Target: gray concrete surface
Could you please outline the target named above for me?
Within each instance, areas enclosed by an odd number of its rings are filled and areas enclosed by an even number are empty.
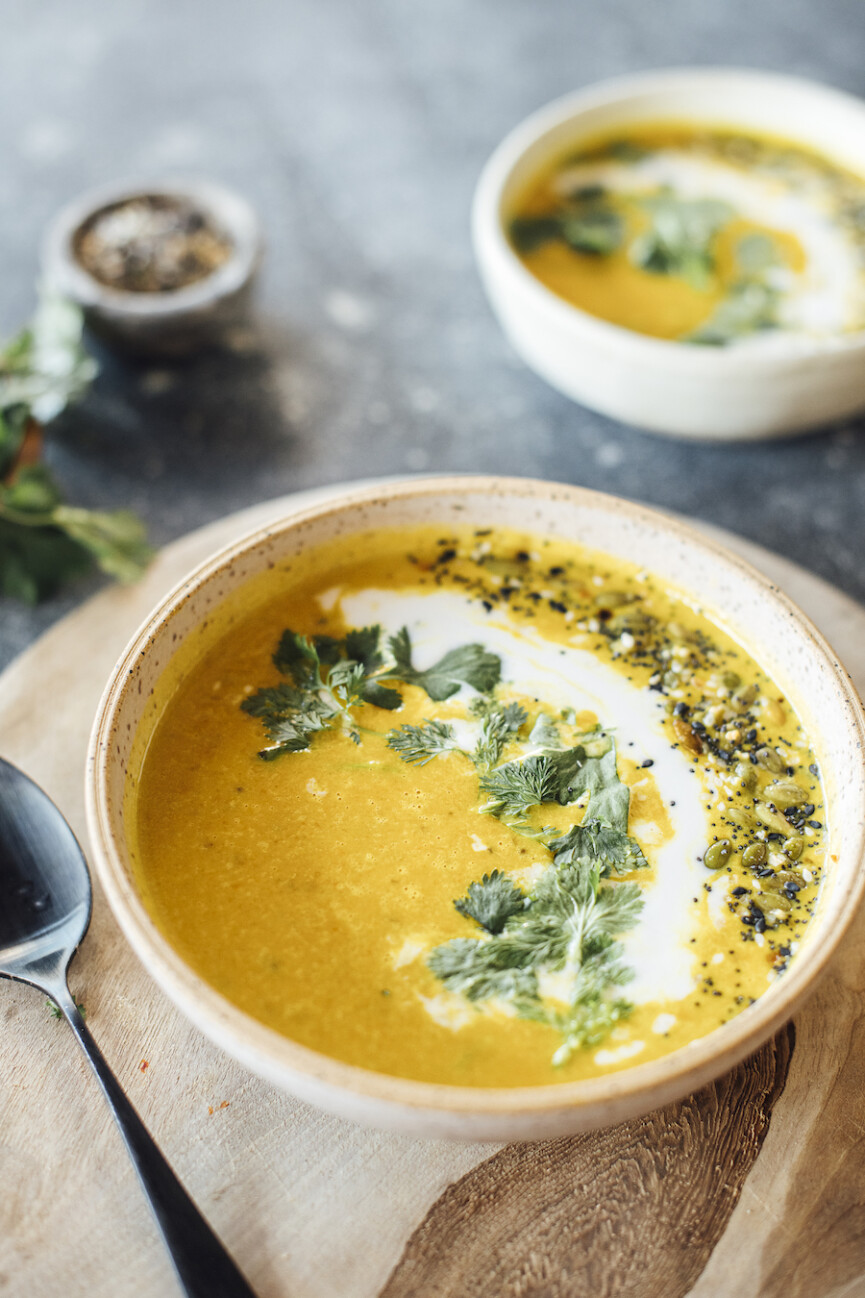
[[[0,271],[0,330],[11,333],[32,310],[41,229],[58,206],[86,186],[118,177],[192,173],[211,175],[241,189],[261,210],[268,240],[255,335],[240,339],[232,354],[207,356],[184,368],[131,368],[107,358],[94,392],[53,429],[50,457],[72,500],[86,504],[133,507],[145,516],[157,543],[257,500],[310,485],[376,474],[437,470],[500,471],[585,484],[707,518],[787,554],[865,599],[865,442],[858,422],[785,443],[728,448],[671,442],[626,428],[571,403],[536,378],[511,353],[486,305],[473,267],[467,212],[478,169],[501,136],[528,111],[561,93],[607,75],[656,66],[721,63],[789,70],[865,94],[865,8],[860,0],[534,0],[10,0],[0,0]],[[92,589],[86,582],[35,610],[0,603],[0,666]]]

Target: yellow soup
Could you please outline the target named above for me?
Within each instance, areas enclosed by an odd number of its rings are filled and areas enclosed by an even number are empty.
[[[186,645],[164,677],[137,734],[125,808],[137,878],[146,904],[173,947],[218,991],[258,1020],[313,1049],[375,1071],[447,1084],[520,1087],[601,1075],[679,1048],[745,1009],[782,974],[801,940],[819,883],[825,830],[819,772],[794,710],[748,654],[699,609],[642,571],[558,540],[513,532],[386,530],[334,542],[255,582],[229,601],[199,649]]]
[[[655,337],[708,345],[728,345],[786,331],[823,335],[865,328],[865,180],[792,143],[682,124],[643,124],[553,161],[528,184],[510,216],[511,242],[529,270],[553,292],[586,311],[619,326]]]

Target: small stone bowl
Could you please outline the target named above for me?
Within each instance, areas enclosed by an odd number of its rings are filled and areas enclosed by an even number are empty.
[[[82,308],[87,326],[100,339],[122,351],[143,356],[182,357],[202,347],[224,341],[229,330],[243,321],[248,312],[253,281],[262,256],[263,244],[258,217],[246,200],[223,186],[201,180],[158,180],[112,185],[93,188],[64,206],[45,232],[42,251],[43,280],[48,291],[70,299]],[[232,247],[227,259],[208,275],[186,286],[162,292],[140,292],[106,286],[84,267],[76,254],[76,240],[85,224],[101,210],[132,199],[157,196],[175,199],[202,213]]]

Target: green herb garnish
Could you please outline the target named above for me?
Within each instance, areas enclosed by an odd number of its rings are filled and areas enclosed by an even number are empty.
[[[527,898],[511,883],[511,893],[506,893],[507,878],[501,875],[485,909],[491,876],[470,887],[468,897],[456,903],[458,909],[486,927],[492,936],[478,939],[456,939],[434,949],[428,958],[428,966],[449,991],[476,1003],[499,999],[520,1017],[546,1023],[565,1038],[552,1057],[557,1066],[567,1061],[576,1049],[602,1041],[614,1024],[631,1012],[631,1004],[610,994],[634,975],[622,958],[622,947],[614,938],[635,925],[643,905],[640,889],[634,884],[601,885],[601,868],[583,862],[567,867],[549,866]],[[539,974],[563,973],[563,1002],[541,998]],[[492,905],[499,897],[505,898],[506,916]],[[499,927],[490,928],[487,917]]]
[[[462,751],[456,741],[453,727],[446,723],[433,720],[421,726],[405,725],[390,732],[387,741],[388,747],[397,752],[404,761],[412,765],[422,766],[437,756],[449,751]]]
[[[554,802],[564,805],[573,800],[571,787],[585,758],[585,749],[575,748],[547,754],[531,756],[502,765],[480,779],[480,788],[490,798],[484,809],[499,818],[522,817],[533,806]]]
[[[431,667],[420,672],[413,666],[411,641],[407,628],[403,628],[389,639],[389,647],[395,662],[390,674],[397,679],[422,687],[433,701],[443,701],[455,694],[465,683],[481,692],[487,692],[495,687],[500,680],[501,662],[497,656],[487,652],[480,644],[470,644],[450,651]]]
[[[726,298],[720,302],[708,320],[685,337],[685,341],[706,346],[724,346],[738,338],[778,327],[778,309],[781,298],[780,291],[756,279],[741,281],[731,287]]]
[[[455,910],[466,917],[473,919],[490,934],[498,934],[511,916],[519,913],[525,908],[526,897],[523,891],[505,874],[497,869],[490,874],[484,874],[481,881],[470,883],[466,896],[454,901]]]
[[[44,299],[31,325],[10,342],[0,356],[0,593],[32,603],[52,592],[66,580],[86,572],[93,564],[124,583],[139,578],[151,556],[140,521],[128,511],[102,512],[67,506],[47,466],[40,461],[43,424],[86,391],[96,372],[96,365],[81,347],[81,313],[63,300]]]
[[[382,630],[378,625],[351,631],[342,639],[326,636],[309,638],[286,629],[273,656],[274,667],[289,680],[276,686],[259,689],[241,704],[244,711],[262,721],[270,743],[258,754],[267,761],[283,753],[307,750],[315,734],[338,723],[357,744],[361,733],[352,710],[365,704],[392,711],[402,706],[401,693],[383,682],[400,681],[421,686],[434,702],[449,698],[465,684],[479,691],[490,691],[500,678],[500,659],[475,643],[451,651],[429,669],[419,670],[413,666],[410,633],[404,627],[388,640],[392,663],[386,663],[380,648]],[[448,727],[434,720],[421,727],[404,726],[392,733],[388,742],[405,760],[419,765],[454,746]]]
[[[641,200],[641,205],[649,215],[651,222],[650,228],[634,240],[630,250],[630,257],[636,265],[655,274],[679,275],[700,292],[711,289],[715,269],[714,240],[718,230],[734,216],[733,209],[723,201],[711,199],[682,199],[670,192],[650,196]]]

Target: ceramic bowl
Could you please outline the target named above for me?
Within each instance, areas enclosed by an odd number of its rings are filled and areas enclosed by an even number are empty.
[[[72,300],[83,310],[86,323],[94,334],[125,352],[147,356],[182,357],[206,345],[224,341],[230,329],[242,323],[248,311],[251,290],[264,247],[258,218],[249,203],[234,191],[209,181],[155,178],[151,181],[100,186],[79,196],[58,212],[45,233],[42,250],[42,279],[49,290]],[[157,195],[180,199],[208,217],[215,228],[227,235],[233,247],[226,261],[208,276],[185,287],[162,293],[126,291],[106,286],[89,273],[79,261],[74,250],[76,237],[89,218],[104,208],[137,197]]]
[[[642,121],[687,121],[785,137],[820,152],[865,177],[865,101],[805,80],[754,71],[719,69],[678,69],[616,79],[587,88],[544,107],[515,128],[496,149],[480,176],[473,204],[473,240],[481,276],[493,308],[513,346],[530,367],[566,395],[605,414],[647,429],[682,437],[733,440],[785,435],[845,417],[865,407],[865,331],[824,339],[785,335],[781,346],[705,348],[650,338],[601,320],[564,301],[535,278],[514,253],[505,227],[522,189],[542,167],[584,140]]]
[[[848,676],[808,619],[762,576],[721,547],[667,517],[616,498],[581,489],[521,479],[458,477],[391,483],[316,505],[256,532],[207,560],[165,598],[129,644],[104,692],[91,740],[87,782],[88,817],[95,867],[117,920],[147,969],[185,1014],[217,1043],[253,1071],[307,1101],[345,1117],[422,1136],[504,1140],[544,1138],[615,1122],[651,1110],[708,1082],[752,1052],[792,1014],[834,952],[865,889],[862,860],[865,849],[865,718]],[[159,677],[180,645],[206,648],[215,609],[237,588],[260,573],[338,535],[391,526],[457,522],[479,527],[505,526],[566,537],[638,563],[687,591],[699,592],[700,601],[762,662],[797,708],[814,741],[824,780],[831,837],[824,886],[807,938],[788,971],[752,1007],[710,1034],[669,1055],[599,1079],[520,1089],[456,1088],[385,1076],[323,1056],[268,1029],[228,1002],[186,964],[153,923],[134,882],[124,824],[124,790],[133,737]]]

